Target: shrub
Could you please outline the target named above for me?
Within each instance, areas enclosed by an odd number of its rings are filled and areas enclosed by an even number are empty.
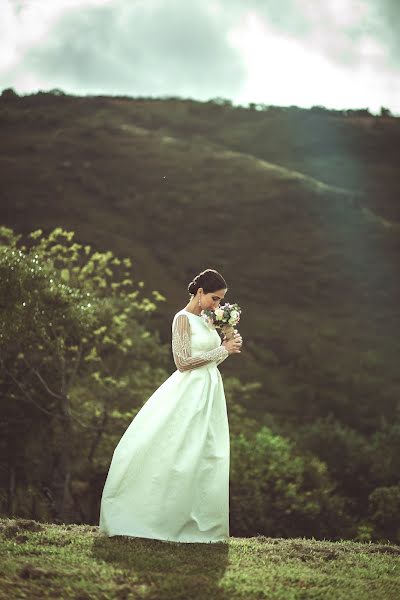
[[[400,485],[393,485],[395,486],[380,487],[374,490],[369,497],[369,516],[374,528],[374,537],[382,541],[389,540],[393,542],[400,543]]]
[[[232,458],[231,489],[231,524],[233,535],[241,536],[262,534],[268,536],[297,536],[336,537],[348,531],[348,523],[343,500],[333,493],[334,487],[327,474],[326,465],[313,455],[301,456],[295,453],[292,443],[283,437],[272,433],[268,427],[262,427],[252,439],[240,434],[233,437],[231,446]]]

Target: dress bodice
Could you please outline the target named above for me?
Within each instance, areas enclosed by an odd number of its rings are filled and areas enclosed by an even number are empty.
[[[221,343],[221,339],[215,328],[207,323],[203,318],[199,316],[182,309],[174,317],[172,324],[172,349],[176,366],[181,371],[189,370],[204,366],[215,367],[225,360],[229,354],[227,350]]]
[[[191,340],[191,352],[192,356],[197,356],[202,353],[212,350],[220,346],[221,342],[221,339],[216,329],[206,323],[203,317],[200,317],[183,309],[175,315],[173,322],[174,326],[175,318],[180,314],[186,315],[190,321]]]

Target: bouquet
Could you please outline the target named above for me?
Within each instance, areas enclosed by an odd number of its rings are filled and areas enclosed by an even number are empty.
[[[214,310],[210,309],[204,309],[201,314],[201,315],[209,325],[213,325],[216,329],[220,329],[225,336],[226,339],[231,339],[234,335],[235,331],[234,326],[240,321],[241,309],[239,305],[235,303],[231,304],[227,303],[222,306]]]

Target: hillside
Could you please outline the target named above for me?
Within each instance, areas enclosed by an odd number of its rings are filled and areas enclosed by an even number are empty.
[[[394,545],[320,541],[301,539],[277,539],[260,536],[249,538],[230,538],[229,544],[180,544],[140,538],[104,537],[96,526],[76,525],[56,525],[21,519],[0,519],[0,599],[72,598],[82,600],[119,598],[124,599],[145,598],[149,600],[199,600],[208,599],[219,600],[231,598],[248,600],[265,598],[278,600],[316,598],[323,600],[372,600],[378,597],[382,600],[396,600],[400,595],[399,559],[400,547]]]
[[[243,152],[313,177],[324,183],[343,188],[363,196],[363,204],[374,212],[390,220],[400,221],[399,143],[400,135],[400,119],[392,116],[374,117],[366,110],[330,110],[317,106],[310,109],[303,109],[295,106],[287,107],[256,105],[245,107],[235,107],[223,99],[202,103],[189,100],[181,101],[177,99],[140,99],[133,104],[126,99],[117,99],[119,109],[124,108],[127,117],[147,128],[157,130],[164,127],[182,137],[199,137],[216,142],[232,150]]]
[[[399,119],[315,114],[305,111],[260,111],[173,100],[158,101],[109,98],[74,98],[50,93],[20,98],[4,95],[0,100],[0,164],[1,172],[0,221],[22,232],[59,225],[75,231],[78,240],[133,258],[138,279],[143,279],[148,290],[156,289],[168,298],[163,310],[153,321],[167,344],[170,339],[170,324],[173,313],[187,303],[186,283],[200,270],[210,266],[222,271],[230,287],[226,298],[243,306],[241,329],[245,344],[240,359],[229,360],[221,369],[246,381],[261,380],[263,388],[246,407],[259,415],[268,411],[297,423],[300,413],[305,420],[332,412],[344,421],[370,432],[382,415],[391,420],[396,413],[400,387],[398,375],[399,341],[391,332],[399,330],[400,279],[399,274],[400,222],[398,210],[398,155],[391,151],[400,138]],[[347,164],[344,171],[340,168],[338,156]]]

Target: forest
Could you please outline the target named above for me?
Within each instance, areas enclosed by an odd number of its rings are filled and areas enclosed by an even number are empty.
[[[219,98],[206,102],[173,98],[74,97],[55,90],[20,97],[10,88],[0,96],[0,172],[0,403],[0,514],[54,522],[97,524],[101,492],[116,442],[149,396],[175,369],[169,347],[172,315],[187,303],[186,283],[203,268],[217,268],[229,283],[226,300],[243,306],[240,328],[244,343],[242,353],[221,365],[227,401],[231,438],[230,515],[232,536],[306,537],[400,542],[400,403],[399,342],[400,260],[399,162],[400,120],[383,109],[378,117],[366,111],[330,111],[321,107],[306,109],[253,105],[241,107]]]

